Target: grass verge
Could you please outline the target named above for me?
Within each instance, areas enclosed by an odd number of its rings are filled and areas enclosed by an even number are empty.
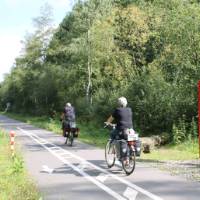
[[[92,123],[88,123],[78,122],[77,125],[80,129],[81,131],[79,137],[80,140],[86,143],[94,145],[100,147],[104,147],[106,142],[109,137],[109,131],[105,129],[101,127],[97,124]],[[45,116],[41,116],[39,117],[27,115],[18,114],[10,113],[6,113],[6,116],[25,122],[29,124],[35,125],[35,126],[46,129],[55,133],[62,135],[61,124],[61,122],[57,119],[54,120]]]
[[[143,159],[150,160],[172,160],[191,160],[198,159],[199,157],[199,151],[198,140],[196,139],[192,140],[188,140],[180,144],[174,145],[167,145],[162,147],[158,149],[153,150],[150,154],[143,154],[141,158]]]
[[[140,158],[146,160],[156,161],[161,160],[185,160],[198,159],[199,155],[198,139],[195,140],[189,140],[182,143],[178,145],[167,145],[162,147],[158,149],[153,150],[150,154],[142,154]],[[99,124],[78,122],[78,126],[81,131],[79,137],[80,140],[87,143],[103,148],[105,146],[106,142],[109,137],[109,131],[104,129]],[[10,114],[6,114],[7,116],[23,121],[27,123],[32,124],[37,126],[54,132],[60,134],[62,133],[61,128],[61,124],[59,120],[53,120],[47,117],[42,116],[40,117],[35,117],[27,115],[26,116],[24,115],[14,114],[8,113]]]
[[[39,194],[35,186],[32,181],[28,178],[28,175],[24,167],[24,165],[22,157],[18,153],[13,157],[12,158],[9,143],[9,139],[7,134],[0,130],[0,183],[0,199],[3,200],[37,200],[42,199]]]

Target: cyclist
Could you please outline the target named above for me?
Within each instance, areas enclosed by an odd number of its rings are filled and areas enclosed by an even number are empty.
[[[66,103],[66,107],[65,105],[63,112],[61,116],[62,122],[63,135],[64,137],[68,137],[68,134],[71,128],[75,128],[76,127],[75,116],[75,110],[73,106],[72,107],[71,103]]]
[[[114,129],[111,133],[111,139],[123,139],[127,140],[126,129],[128,129],[133,128],[132,117],[132,110],[130,107],[126,107],[127,105],[127,100],[125,97],[121,97],[119,98],[118,99],[118,106],[110,116],[105,123],[108,124],[112,123],[114,120],[116,123],[116,129]],[[120,148],[121,150],[125,148],[123,145],[124,145],[124,143],[122,144],[121,142],[121,146]],[[122,152],[126,154],[127,156],[127,152]]]

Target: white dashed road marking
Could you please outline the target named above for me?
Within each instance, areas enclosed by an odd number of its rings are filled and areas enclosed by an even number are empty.
[[[98,177],[97,175],[97,180],[102,181],[100,182],[105,182],[107,179],[109,175],[107,174],[101,173]]]
[[[61,161],[69,166],[74,170],[81,174],[84,177],[95,184],[100,188],[112,196],[116,199],[123,200],[127,200],[127,198],[130,200],[135,200],[139,192],[146,196],[147,196],[153,200],[164,200],[158,196],[153,194],[122,178],[114,174],[112,174],[106,170],[98,166],[93,164],[74,154],[66,150],[61,148],[50,142],[41,138],[34,134],[29,131],[24,130],[18,127],[17,128],[23,133],[25,133],[35,141],[45,148],[47,150]],[[108,177],[116,180],[126,185],[127,185],[127,187],[123,194],[123,196],[112,190],[110,188],[103,184],[106,180]],[[84,172],[84,168],[86,168],[86,166],[92,168],[101,172],[96,178],[90,176],[88,173]],[[71,158],[79,160],[80,164],[76,166],[66,159]],[[46,144],[53,146],[49,148]],[[62,154],[60,153],[59,155],[59,150],[62,150]],[[45,144],[42,142],[46,141],[46,143]],[[64,152],[66,152],[66,158]]]
[[[42,168],[44,170],[41,170],[50,174],[53,173],[54,169],[49,168],[47,165],[43,165]]]
[[[135,200],[136,197],[138,193],[135,189],[134,191],[133,189],[128,187],[125,191],[124,194],[124,196],[128,198],[130,200]]]
[[[86,168],[88,168],[88,164],[85,162],[83,162],[77,166],[79,169],[84,170]]]

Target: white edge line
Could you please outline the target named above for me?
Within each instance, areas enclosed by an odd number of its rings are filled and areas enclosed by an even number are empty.
[[[112,196],[119,200],[126,200],[126,199],[106,186],[100,182],[96,180],[90,176],[82,170],[72,164],[58,155],[53,151],[49,148],[42,144],[35,138],[31,135],[33,134],[28,134],[29,138],[30,137],[42,146],[56,157],[61,161],[69,166],[74,170],[81,174],[84,177],[89,180],[102,189]],[[18,127],[17,127],[19,130],[25,133],[28,132],[24,130]]]
[[[100,171],[107,174],[111,177],[118,180],[119,181],[138,191],[154,200],[163,200],[162,198],[149,192],[138,186],[132,183],[117,176],[113,174],[112,174],[105,170],[85,160],[80,157],[75,155],[68,151],[64,149],[64,151],[68,152],[71,156],[83,162],[86,162],[87,164]],[[18,129],[25,133],[29,136],[30,136],[30,132],[24,130],[18,127],[16,128]],[[47,143],[50,144],[56,147],[58,147],[54,144],[49,142]],[[36,135],[31,133],[31,135],[37,137],[38,139],[40,138]],[[40,144],[45,147],[47,146]],[[34,139],[33,136],[32,138]],[[29,134],[27,134],[28,132]],[[58,148],[60,148],[59,146]]]

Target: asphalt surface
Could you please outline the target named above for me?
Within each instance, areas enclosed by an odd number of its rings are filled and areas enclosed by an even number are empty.
[[[83,143],[76,140],[73,147],[68,146],[64,144],[65,140],[64,138],[53,133],[0,115],[0,127],[7,131],[9,133],[13,129],[16,133],[15,142],[20,145],[26,166],[31,177],[33,178],[42,194],[44,200],[100,200],[104,199],[109,200],[115,199],[124,200],[146,200],[150,199],[157,200],[199,200],[200,192],[200,182],[189,181],[181,177],[176,176],[172,176],[168,173],[155,168],[150,167],[147,163],[142,163],[136,162],[136,169],[130,176],[126,176],[121,167],[117,165],[110,169],[107,168],[104,157],[104,150]]]

